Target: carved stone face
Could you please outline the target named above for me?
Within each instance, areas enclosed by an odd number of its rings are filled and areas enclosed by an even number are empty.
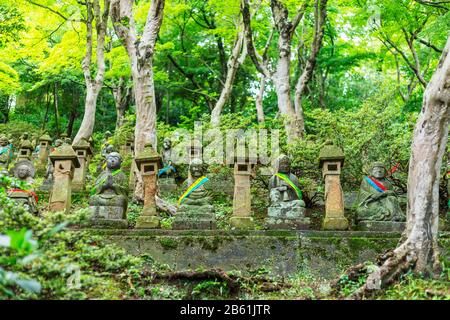
[[[286,156],[280,156],[280,157],[278,160],[278,172],[283,173],[289,173],[291,169],[291,164],[290,159]]]
[[[22,165],[17,168],[17,177],[22,180],[27,178],[31,175],[30,171],[28,167],[24,165]]]
[[[3,147],[8,145],[9,143],[10,142],[6,139],[0,139],[0,146],[4,146]]]
[[[114,147],[112,145],[108,145],[106,148],[106,150],[105,150],[107,154],[112,153],[114,151]]]
[[[386,171],[384,167],[380,166],[375,166],[374,168],[373,166],[372,173],[371,171],[373,177],[379,179],[384,178],[386,174]]]
[[[62,144],[62,140],[58,139],[56,140],[55,141],[55,147],[60,147]]]
[[[163,143],[163,147],[166,151],[167,150],[171,148],[171,142],[170,140],[166,138],[167,139],[164,139]]]
[[[194,178],[198,178],[202,176],[203,174],[202,162],[200,160],[196,159],[194,159],[191,163],[189,169],[192,177]]]
[[[119,156],[112,154],[114,155],[109,154],[106,160],[107,164],[107,168],[111,170],[115,170],[120,169],[121,165],[121,159]]]

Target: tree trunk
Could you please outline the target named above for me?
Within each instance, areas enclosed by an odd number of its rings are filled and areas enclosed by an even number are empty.
[[[302,73],[299,78],[295,88],[295,94],[294,103],[298,129],[302,136],[305,130],[303,107],[302,109],[302,96],[308,84],[312,77],[318,54],[322,45],[322,42],[324,34],[324,28],[326,20],[327,10],[327,0],[315,0],[314,19],[314,35],[311,47],[311,52],[309,57],[306,62],[305,66]]]
[[[85,110],[82,122],[78,131],[73,141],[73,145],[77,143],[82,139],[88,140],[92,135],[95,122],[95,115],[98,95],[103,85],[105,70],[104,46],[108,20],[109,18],[110,0],[104,0],[104,10],[102,14],[100,11],[100,5],[99,0],[94,0],[92,3],[88,1],[85,2],[87,13],[87,17],[85,21],[87,30],[86,39],[86,52],[82,63],[82,67],[86,84],[86,89]],[[95,20],[97,42],[96,49],[97,73],[94,79],[91,69],[91,64],[93,45],[93,28]]]
[[[264,123],[265,121],[265,117],[263,105],[263,94],[264,96],[266,78],[264,75],[260,74],[260,80],[259,89],[255,100],[255,104],[257,113],[257,117],[258,123]]]
[[[152,0],[142,35],[138,41],[133,13],[133,0],[113,0],[111,4],[111,15],[116,33],[123,42],[128,54],[130,60],[136,108],[135,149],[136,154],[143,150],[147,142],[152,144],[155,151],[157,147],[156,130],[156,104],[153,74],[153,61],[154,49],[160,27],[162,23],[165,0]],[[143,189],[142,180],[136,168],[134,175],[136,183],[134,196],[138,201],[143,201]]]
[[[436,71],[424,92],[422,109],[416,124],[413,137],[409,169],[408,182],[407,226],[401,244],[394,250],[389,258],[374,272],[369,275],[364,285],[354,293],[353,297],[359,298],[376,290],[398,278],[400,274],[412,268],[414,272],[429,275],[435,274],[440,269],[438,243],[439,184],[442,161],[448,139],[448,130],[450,114],[450,37],[449,37]]]
[[[290,84],[290,69],[291,47],[292,37],[295,30],[302,18],[306,10],[308,1],[305,1],[298,11],[295,17],[290,22],[289,17],[289,13],[285,4],[277,0],[270,1],[274,25],[279,34],[278,41],[278,58],[275,71],[273,72],[269,70],[268,66],[264,63],[263,58],[258,55],[254,46],[251,25],[251,18],[249,4],[249,0],[241,0],[241,10],[243,18],[246,42],[249,54],[258,71],[272,80],[274,85],[277,96],[279,113],[284,117],[284,124],[288,143],[300,137],[300,132],[296,125],[296,119],[290,96],[291,91]]]
[[[246,49],[242,49],[243,43],[244,36],[243,32],[239,32],[236,42],[234,46],[230,57],[229,57],[225,83],[221,91],[220,96],[211,113],[211,123],[212,127],[218,127],[220,124],[220,116],[225,105],[232,91],[233,85],[237,71],[239,67],[243,62],[245,58],[246,54]],[[240,55],[241,49],[242,53],[240,57]]]
[[[56,136],[58,137],[60,136],[59,119],[59,109],[58,102],[57,87],[57,83],[55,83],[54,86],[53,99],[54,97],[54,108],[55,120],[56,132]]]
[[[82,122],[75,138],[73,142],[75,145],[81,138],[88,139],[92,135],[94,127],[95,121],[96,104],[98,96],[100,89],[88,84],[86,87],[85,110]]]
[[[127,87],[126,81],[125,81],[124,77],[120,77],[118,85],[112,90],[116,109],[116,127],[115,125],[116,130],[120,128],[125,122],[125,114],[129,107],[131,98],[131,89]]]

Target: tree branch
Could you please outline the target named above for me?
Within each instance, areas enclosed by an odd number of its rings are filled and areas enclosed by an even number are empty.
[[[271,79],[272,74],[267,67],[262,61],[262,58],[258,54],[254,46],[251,25],[251,18],[249,4],[248,0],[241,0],[241,10],[243,18],[244,30],[247,47],[247,51],[253,62],[258,71],[266,77]]]

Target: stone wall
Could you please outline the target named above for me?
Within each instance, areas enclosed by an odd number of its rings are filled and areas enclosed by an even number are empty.
[[[376,255],[396,246],[400,233],[318,231],[231,231],[209,230],[197,231],[169,230],[124,230],[90,229],[91,233],[104,235],[107,240],[124,248],[131,254],[147,254],[159,263],[166,264],[177,270],[183,270],[201,268],[220,268],[227,271],[236,270],[247,272],[263,269],[278,275],[288,275],[303,271],[328,279],[334,278],[341,273],[343,269],[353,264],[369,260],[373,261]],[[449,233],[441,235],[441,244],[446,248],[447,260],[450,244]]]

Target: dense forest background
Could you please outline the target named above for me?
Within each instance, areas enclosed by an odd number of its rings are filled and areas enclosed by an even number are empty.
[[[438,280],[415,277],[436,260],[430,258],[437,240],[437,227],[430,232],[431,220],[436,221],[438,208],[444,223],[448,214],[448,180],[449,152],[445,154],[440,176],[424,187],[422,176],[428,175],[443,154],[422,153],[433,164],[412,172],[413,184],[407,182],[412,140],[416,120],[431,135],[447,135],[436,123],[448,123],[448,118],[438,116],[439,104],[427,105],[423,97],[448,40],[450,28],[450,1],[411,0],[27,0],[0,0],[0,134],[6,134],[17,148],[22,134],[28,131],[35,142],[46,130],[54,139],[67,135],[76,140],[93,137],[96,154],[91,164],[91,175],[101,160],[100,150],[107,131],[113,132],[113,143],[117,148],[135,133],[135,151],[140,151],[154,137],[160,147],[162,139],[178,128],[193,130],[195,121],[203,121],[203,128],[238,129],[261,128],[281,130],[281,149],[292,157],[294,172],[299,178],[307,208],[316,208],[324,189],[317,154],[329,138],[344,151],[346,159],[341,178],[344,191],[357,191],[371,161],[382,161],[389,170],[389,178],[404,197],[411,188],[417,192],[410,198],[424,206],[409,214],[420,218],[408,220],[408,232],[412,230],[394,263],[389,258],[384,276],[396,275],[400,283],[383,293],[382,299],[448,299],[448,261],[444,261]],[[265,279],[212,273],[192,286],[179,273],[175,283],[155,283],[155,279],[172,279],[174,273],[148,257],[134,257],[83,231],[73,233],[63,229],[70,224],[78,224],[89,215],[88,198],[74,198],[74,211],[69,214],[46,212],[43,218],[33,216],[7,199],[5,191],[12,181],[7,177],[1,177],[0,207],[3,211],[0,223],[1,238],[0,273],[0,297],[15,298],[127,299],[214,298],[340,298],[354,292],[365,283],[373,264],[361,265],[340,277],[335,293],[328,281],[319,280],[306,273],[299,273],[286,285],[276,279],[273,293],[260,290]],[[254,214],[261,218],[266,212],[268,195],[254,190],[266,190],[265,177],[256,177],[252,185]],[[232,212],[231,199],[214,198],[219,223],[227,220]],[[231,169],[210,167],[208,177],[231,177]],[[128,219],[133,222],[143,209],[138,203],[130,203]],[[436,189],[439,182],[439,207],[434,197],[422,198],[414,195]],[[434,99],[441,84],[442,68],[428,94]],[[81,286],[73,286],[70,279],[82,269]],[[426,260],[426,264],[417,263],[413,270],[414,255]],[[169,229],[172,217],[164,217],[163,228]],[[238,283],[239,291],[227,292]],[[316,211],[316,218],[323,217],[323,212]],[[415,152],[419,155],[422,149],[416,145]],[[132,160],[129,156],[124,163],[130,165]],[[420,238],[423,233],[432,239]]]
[[[286,129],[282,124],[286,103],[295,105],[295,113],[301,117],[301,139],[282,147],[293,153],[295,164],[306,178],[318,175],[316,168],[318,150],[326,139],[331,139],[344,149],[349,164],[344,175],[344,188],[357,187],[365,164],[375,160],[384,161],[389,168],[398,164],[399,186],[404,189],[409,157],[412,130],[422,103],[422,94],[435,69],[450,30],[450,4],[443,2],[404,0],[265,1],[222,1],[170,0],[165,3],[162,24],[157,36],[153,59],[153,71],[158,134],[159,140],[176,128],[193,129],[194,120],[226,129],[260,127]],[[99,69],[98,50],[100,15],[105,3],[101,1],[3,1],[0,7],[0,131],[18,136],[25,131],[38,135],[45,129],[55,138],[65,133],[74,138],[78,132],[85,113],[87,90],[97,79]],[[104,81],[98,81],[100,90],[92,113],[93,137],[99,138],[104,131],[133,132],[135,124],[136,111],[130,62],[124,43],[117,35],[112,18],[106,21],[104,45]],[[150,5],[150,1],[134,1],[135,32],[142,35]],[[279,71],[283,56],[287,56],[289,65],[281,86]],[[288,46],[283,47],[283,21],[291,26]],[[249,28],[243,21],[243,3],[249,8]],[[278,88],[288,86],[289,101],[284,99]],[[277,16],[272,3],[278,3],[282,9]],[[250,31],[252,48],[250,48],[246,31]],[[261,66],[272,73],[261,72]]]

